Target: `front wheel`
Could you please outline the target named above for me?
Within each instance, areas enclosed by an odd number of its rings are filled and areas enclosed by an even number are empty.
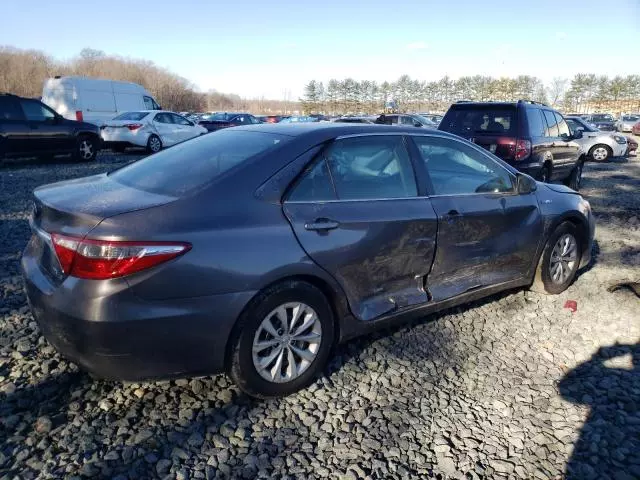
[[[82,136],[78,138],[76,149],[74,153],[75,159],[79,161],[94,161],[97,155],[98,145],[97,140],[89,136]]]
[[[606,161],[612,154],[612,150],[609,146],[600,144],[592,147],[589,152],[589,156],[594,160],[600,162]]]
[[[577,227],[569,222],[564,222],[556,228],[549,238],[541,255],[531,289],[542,293],[553,294],[558,294],[567,289],[574,279],[579,267],[581,256],[581,243]]]
[[[323,293],[312,285],[301,281],[287,281],[270,288],[255,298],[242,316],[231,340],[232,349],[230,353],[228,372],[239,388],[249,395],[260,398],[267,398],[287,395],[306,387],[326,364],[334,342],[334,319],[331,307]]]

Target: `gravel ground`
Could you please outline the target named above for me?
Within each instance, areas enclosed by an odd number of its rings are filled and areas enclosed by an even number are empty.
[[[125,384],[95,381],[56,354],[41,336],[29,312],[19,276],[19,255],[29,236],[27,217],[29,191],[43,183],[105,171],[137,157],[102,154],[94,164],[19,164],[0,166],[0,479],[59,478],[333,478],[517,478],[640,479],[640,301],[630,291],[607,292],[608,285],[620,281],[640,281],[640,160],[619,160],[586,167],[583,192],[591,202],[598,221],[594,262],[562,296],[545,296],[519,290],[449,311],[400,328],[362,338],[340,347],[326,374],[308,389],[285,399],[258,402],[244,396],[223,376],[168,382]],[[568,299],[577,302],[575,314],[563,306]]]

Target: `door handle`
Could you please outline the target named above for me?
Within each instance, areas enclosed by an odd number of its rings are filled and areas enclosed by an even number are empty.
[[[319,231],[323,231],[335,229],[339,227],[340,223],[336,221],[325,218],[317,218],[314,222],[310,223],[305,223],[304,227],[307,230]]]

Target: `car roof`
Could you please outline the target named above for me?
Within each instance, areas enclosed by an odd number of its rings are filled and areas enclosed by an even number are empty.
[[[367,124],[361,123],[317,122],[309,123],[285,123],[250,125],[248,126],[234,127],[236,129],[250,131],[279,134],[306,140],[310,143],[320,143],[341,136],[349,135],[391,133],[412,134],[427,134],[450,138],[461,139],[458,136],[437,130],[433,129],[418,129],[412,126]]]

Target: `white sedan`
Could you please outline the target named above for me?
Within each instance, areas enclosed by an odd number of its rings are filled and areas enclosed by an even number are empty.
[[[149,153],[156,153],[162,149],[204,134],[208,133],[207,129],[178,114],[169,111],[155,110],[142,110],[122,113],[104,124],[101,128],[101,135],[105,148],[110,148],[115,151],[122,152],[128,147],[145,147]]]

